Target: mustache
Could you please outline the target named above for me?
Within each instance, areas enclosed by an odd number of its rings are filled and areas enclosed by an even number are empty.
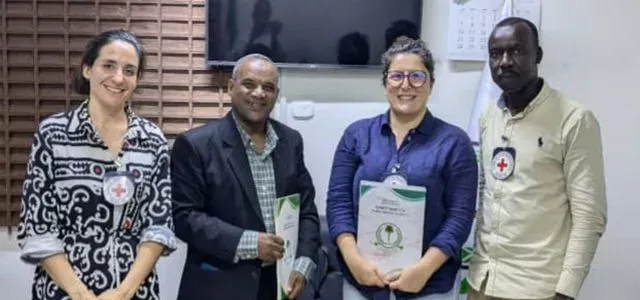
[[[506,69],[500,68],[502,69],[499,69],[498,75],[502,76],[505,75],[514,75],[515,77],[519,73],[512,69]]]

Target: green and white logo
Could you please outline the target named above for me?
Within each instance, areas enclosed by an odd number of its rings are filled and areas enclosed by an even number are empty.
[[[402,232],[398,226],[392,223],[383,223],[378,227],[376,231],[374,245],[382,248],[388,250],[394,250],[398,249],[401,250],[404,248],[403,241],[403,236]]]

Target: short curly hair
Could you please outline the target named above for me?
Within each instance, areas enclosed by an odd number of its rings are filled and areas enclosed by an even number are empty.
[[[391,45],[391,46],[382,56],[382,63],[384,67],[382,79],[382,83],[386,86],[386,78],[390,65],[397,54],[415,54],[419,56],[428,72],[432,85],[435,81],[434,70],[434,60],[431,52],[424,41],[417,39],[400,39]]]

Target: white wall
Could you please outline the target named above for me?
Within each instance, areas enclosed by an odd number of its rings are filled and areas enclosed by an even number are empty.
[[[640,41],[634,20],[640,8],[640,2],[633,0],[543,0],[541,40],[545,53],[540,72],[554,86],[592,109],[600,120],[604,144],[609,212],[608,229],[601,241],[592,269],[579,298],[583,300],[625,300],[638,299],[637,283],[640,258],[634,250],[640,248],[640,234],[636,231],[640,226],[640,204],[635,187],[640,181],[640,161],[632,156],[640,151],[640,118],[636,117],[640,105],[636,90],[640,69]],[[291,103],[301,99],[317,101],[317,119],[306,121],[292,119],[291,114],[292,103],[280,117],[301,130],[305,138],[306,159],[318,190],[317,202],[323,214],[330,157],[343,127],[355,117],[379,110],[384,106],[384,95],[381,87],[379,70],[284,70],[282,77],[282,95]],[[425,0],[423,19],[423,37],[431,46],[436,58],[436,84],[429,105],[434,114],[463,128],[467,128],[482,63],[452,63],[443,59],[445,54],[448,10],[448,0]],[[14,238],[0,230],[0,281],[1,299],[28,299],[31,281],[31,269],[18,260]],[[163,299],[174,299],[184,257],[184,247],[170,258],[162,258],[158,267],[161,279]]]

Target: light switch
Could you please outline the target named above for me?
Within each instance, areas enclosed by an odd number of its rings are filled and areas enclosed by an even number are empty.
[[[310,119],[314,116],[314,112],[315,106],[314,102],[309,100],[304,100],[306,101],[296,101],[290,102],[291,108],[292,106],[292,113],[294,118],[299,119]]]

